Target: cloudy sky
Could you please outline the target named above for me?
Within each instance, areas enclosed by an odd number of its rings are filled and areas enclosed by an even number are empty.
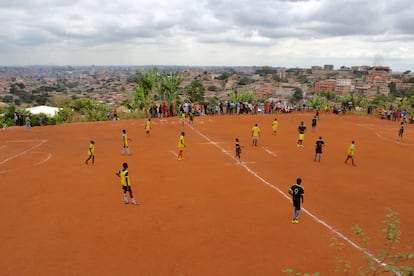
[[[336,68],[340,66],[367,65],[386,65],[397,71],[414,70],[414,0],[230,0],[57,0],[0,0],[0,65],[149,65],[260,66],[309,67],[313,65],[333,64]]]

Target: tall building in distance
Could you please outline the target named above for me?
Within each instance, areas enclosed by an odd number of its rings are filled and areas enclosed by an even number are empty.
[[[324,65],[324,70],[334,70],[334,65]]]

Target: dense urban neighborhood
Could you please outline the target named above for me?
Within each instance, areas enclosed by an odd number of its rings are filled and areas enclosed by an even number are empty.
[[[344,108],[344,103],[350,108],[366,108],[388,109],[391,103],[393,109],[405,110],[410,113],[414,104],[414,76],[410,71],[395,73],[388,66],[363,66],[341,67],[336,70],[332,64],[307,68],[286,68],[265,66],[261,67],[196,67],[174,66],[48,66],[0,67],[0,104],[3,109],[12,107],[18,110],[40,105],[47,105],[62,108],[66,106],[76,111],[76,102],[84,105],[86,100],[90,104],[103,106],[101,110],[107,114],[113,110],[144,111],[145,116],[155,107],[159,108],[164,102],[177,111],[181,103],[199,103],[201,113],[222,112],[221,105],[236,107],[237,102],[256,103],[258,108],[266,103],[273,111],[277,103],[283,107],[298,108],[333,108],[332,102],[337,108]],[[212,109],[207,104],[218,108]]]

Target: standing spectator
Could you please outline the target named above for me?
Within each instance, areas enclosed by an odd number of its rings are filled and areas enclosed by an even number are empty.
[[[28,128],[30,131],[31,127],[31,121],[29,116],[28,115],[25,119],[25,123],[24,130],[25,132]]]
[[[276,117],[272,123],[272,126],[273,134],[276,134],[278,129],[278,124],[279,124],[277,119]]]
[[[303,121],[302,121],[298,128],[299,137],[298,138],[297,147],[304,147],[303,143],[304,137],[306,131],[306,127]]]
[[[92,165],[96,164],[95,163],[95,143],[92,139],[90,142],[90,144],[88,148],[88,157],[85,162],[86,165],[88,165],[89,160],[93,159],[92,160]]]
[[[149,118],[146,123],[145,128],[146,132],[146,136],[150,136],[151,126],[151,119]]]
[[[312,160],[316,162],[316,161],[320,162],[321,160],[322,153],[322,149],[325,145],[325,144],[321,136],[319,136],[319,138],[316,142],[315,153],[314,160]]]
[[[292,221],[293,225],[299,223],[298,217],[301,209],[301,205],[303,204],[304,200],[304,189],[301,185],[302,180],[301,178],[297,178],[296,183],[292,185],[290,189],[289,188],[289,193],[292,197],[292,201],[294,209],[294,215]]]
[[[122,167],[118,172],[117,170],[116,174],[119,178],[120,176],[121,183],[123,190],[123,195],[124,203],[127,204],[128,204],[127,192],[129,192],[130,200],[131,198],[131,203],[134,205],[138,205],[139,203],[135,201],[133,195],[130,181],[128,169],[128,164],[123,162]]]
[[[257,143],[259,139],[260,135],[260,127],[259,129],[257,122],[254,127],[252,129],[252,146],[257,146]]]
[[[124,128],[122,131],[122,143],[123,145],[121,153],[123,156],[125,152],[126,151],[128,155],[132,155],[131,154],[129,146],[129,143],[130,139],[128,137],[126,133],[126,131]]]
[[[238,159],[240,164],[241,162],[241,147],[239,141],[239,140],[237,137],[235,140],[235,150],[236,152],[235,159]]]
[[[354,162],[355,145],[355,143],[356,142],[352,141],[348,148],[347,155],[347,157],[345,161],[345,164],[347,164],[347,162],[350,158],[351,159],[353,167],[354,166],[356,166]]]
[[[181,132],[181,134],[179,138],[178,147],[179,150],[178,159],[180,161],[184,159],[183,156],[183,150],[185,147],[185,140],[184,142],[185,133],[183,132]]]
[[[194,113],[193,112],[189,112],[189,125],[193,125],[194,119]]]
[[[402,122],[401,121],[400,126],[398,133],[398,136],[400,140],[401,141],[403,137],[404,129],[404,122]]]

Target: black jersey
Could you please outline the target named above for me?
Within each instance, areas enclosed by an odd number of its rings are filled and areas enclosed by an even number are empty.
[[[241,153],[241,147],[238,141],[237,143],[236,141],[235,145],[236,149],[236,153],[239,154]]]
[[[322,139],[318,139],[316,142],[316,147],[315,149],[316,153],[322,153],[322,148],[324,144],[324,141]]]
[[[302,126],[301,124],[298,128],[299,135],[300,134],[304,134],[306,130],[306,126],[303,124]]]
[[[318,119],[314,118],[312,120],[312,126],[316,126],[317,122],[317,120]]]

